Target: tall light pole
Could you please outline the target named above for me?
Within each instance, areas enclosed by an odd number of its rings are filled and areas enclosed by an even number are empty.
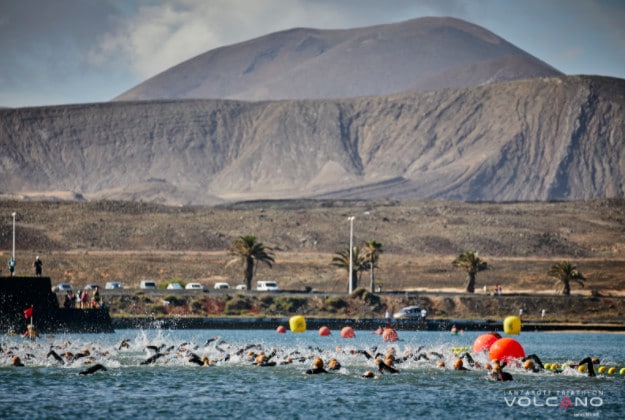
[[[354,216],[347,217],[350,222],[350,233],[349,256],[349,287],[348,285],[349,294],[351,295],[353,291],[353,255],[353,226]]]
[[[12,251],[12,259],[14,265],[15,263],[15,226],[16,216],[16,212],[14,212],[12,213],[13,223],[13,232]],[[12,271],[11,273],[12,277],[14,275],[14,271]]]

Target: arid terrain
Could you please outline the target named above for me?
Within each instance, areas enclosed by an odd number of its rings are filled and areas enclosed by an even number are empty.
[[[5,221],[0,225],[0,258],[9,259],[12,246],[12,212],[16,212],[16,245],[17,275],[32,275],[34,256],[40,255],[44,263],[44,275],[52,277],[53,283],[68,282],[78,289],[91,282],[102,286],[113,279],[125,283],[125,294],[104,296],[114,315],[178,314],[187,316],[305,313],[309,315],[375,317],[414,303],[428,308],[431,316],[446,317],[498,318],[523,308],[527,317],[538,318],[541,310],[547,309],[547,320],[620,322],[625,314],[624,300],[625,282],[625,201],[620,199],[577,202],[531,203],[464,203],[445,201],[400,202],[390,201],[271,201],[243,203],[220,207],[174,207],[128,202],[47,202],[1,201],[0,206]],[[255,280],[277,280],[281,289],[293,291],[299,295],[244,293],[219,294],[212,290],[215,282],[226,281],[233,287],[243,282],[242,262],[225,251],[235,238],[252,233],[275,253],[274,267],[258,266]],[[361,247],[366,241],[375,240],[383,245],[375,280],[382,293],[358,293],[356,297],[347,298],[347,272],[330,264],[334,253],[349,246],[349,216],[354,216],[354,245]],[[572,297],[558,297],[553,280],[546,275],[550,266],[565,259],[572,262],[586,277],[585,287],[572,283]],[[463,294],[466,274],[450,264],[459,253],[476,250],[492,269],[478,273],[476,293],[472,296]],[[153,296],[137,290],[140,279],[153,279],[163,286],[174,280],[200,282],[210,293],[168,292]],[[359,287],[369,288],[369,272],[362,272]],[[495,284],[502,285],[504,297],[491,297]]]

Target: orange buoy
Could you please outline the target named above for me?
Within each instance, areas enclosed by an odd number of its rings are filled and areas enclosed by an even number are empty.
[[[326,326],[322,326],[319,330],[319,335],[322,336],[329,336],[331,333],[330,329]]]
[[[286,333],[286,328],[284,326],[280,325],[281,326],[278,326],[276,330],[278,334],[279,333],[282,334]]]
[[[341,330],[341,337],[344,338],[354,338],[355,334],[354,330],[352,327],[346,326]]]
[[[499,337],[491,333],[483,334],[477,337],[473,344],[473,352],[478,353],[484,351],[489,351],[493,343],[502,337]]]
[[[501,338],[497,340],[491,345],[489,355],[490,360],[497,360],[509,362],[513,359],[519,359],[525,357],[525,353],[523,348],[519,342],[511,338]]]
[[[388,325],[384,330],[382,334],[383,341],[388,342],[393,342],[398,340],[398,335],[396,331]]]

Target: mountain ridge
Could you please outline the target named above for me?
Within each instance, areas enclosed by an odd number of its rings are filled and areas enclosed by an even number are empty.
[[[145,200],[169,204],[215,204],[221,202],[268,198],[449,199],[467,201],[573,200],[624,196],[625,169],[625,80],[593,76],[562,76],[485,85],[472,88],[439,90],[337,100],[294,100],[251,102],[227,100],[196,100],[125,102],[0,110],[0,168],[4,175],[0,181],[0,191],[6,194],[44,197],[52,191],[69,192],[69,196],[97,199]]]

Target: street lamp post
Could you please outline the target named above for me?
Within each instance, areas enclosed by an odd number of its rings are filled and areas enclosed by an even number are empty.
[[[16,216],[16,212],[14,212],[12,213],[13,223],[13,231],[12,250],[12,263],[14,267],[15,261],[15,226]],[[14,274],[14,270],[10,272],[13,277]]]
[[[353,235],[353,226],[354,216],[350,216],[348,219],[350,222],[350,233],[349,256],[349,287],[348,285],[349,294],[351,295],[353,291]]]

